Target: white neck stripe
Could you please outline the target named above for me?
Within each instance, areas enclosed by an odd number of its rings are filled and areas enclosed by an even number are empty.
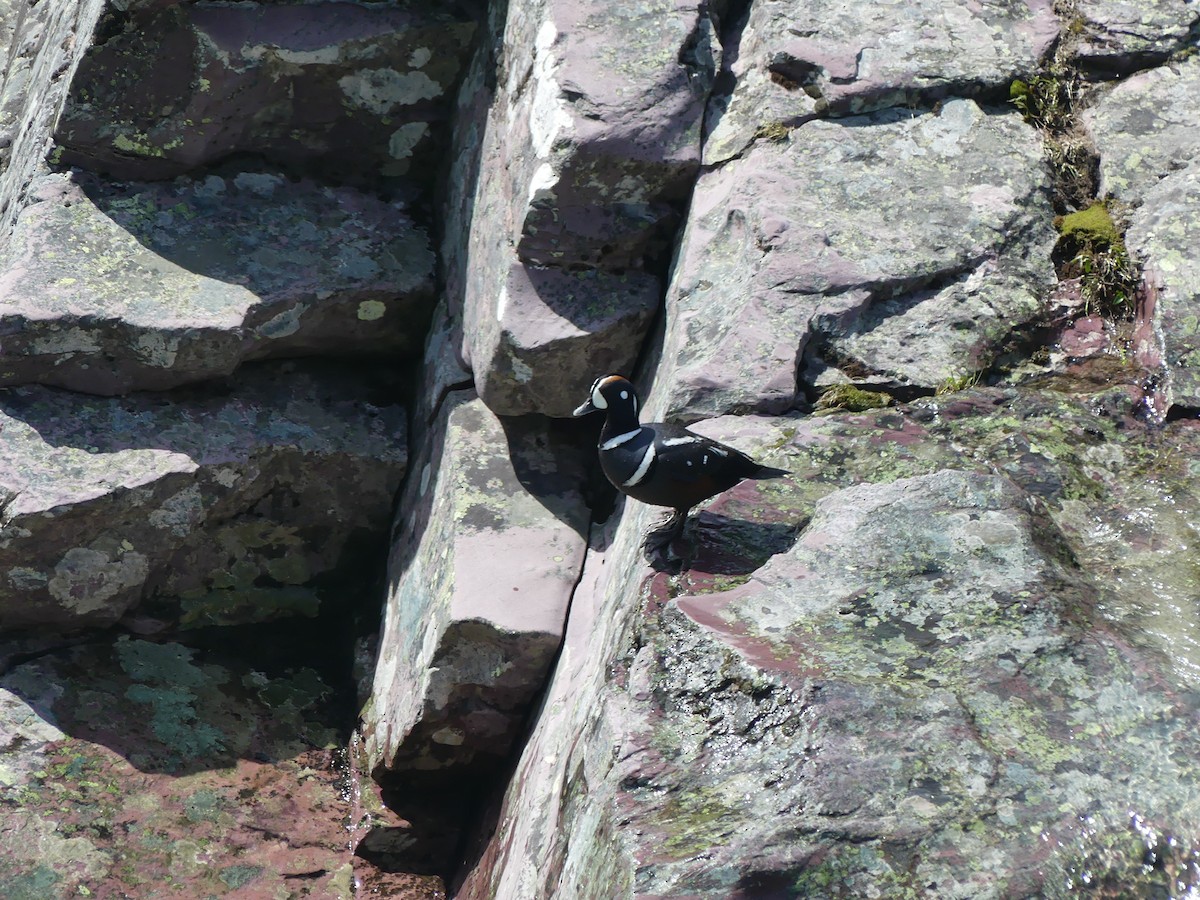
[[[637,437],[641,432],[641,427],[640,428],[618,435],[603,442],[600,446],[600,450],[610,450]]]
[[[646,475],[656,455],[656,451],[653,442],[648,447],[638,467],[629,479],[623,482],[623,487],[631,487],[639,483]]]

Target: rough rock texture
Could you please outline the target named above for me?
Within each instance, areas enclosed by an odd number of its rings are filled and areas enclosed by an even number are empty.
[[[75,71],[89,43],[84,37],[91,34],[105,6],[104,0],[44,0],[40,3],[10,2],[5,4],[5,21],[0,37],[9,38],[0,43],[0,52],[4,55],[3,78],[0,88],[0,251],[8,238],[13,222],[21,207],[20,199],[30,180],[41,166]]]
[[[344,900],[360,895],[356,883],[405,899],[444,897],[438,880],[380,874],[352,853],[362,829],[379,815],[363,782],[342,750],[344,714],[330,678],[304,665],[301,653],[273,661],[283,666],[263,672],[269,653],[260,652],[253,666],[229,652],[229,637],[216,649],[120,638],[49,651],[0,676],[0,805],[0,893],[7,898],[140,897],[303,897]]]
[[[641,338],[662,293],[657,270],[699,159],[701,116],[713,67],[711,30],[704,4],[693,2],[583,3],[539,0],[509,4],[499,65],[490,64],[497,52],[487,41],[464,86],[463,97],[492,96],[490,107],[464,106],[476,116],[461,124],[455,155],[481,173],[477,183],[454,179],[447,256],[448,280],[464,336],[463,354],[471,368],[480,397],[496,414],[513,415],[536,411],[554,416],[569,415],[578,382],[590,382],[598,371],[628,371],[637,359]]]
[[[741,157],[701,177],[697,185],[667,300],[667,333],[657,378],[665,387],[651,409],[690,420],[733,411],[784,411],[803,397],[800,375],[806,353],[862,381],[930,389],[986,367],[1009,332],[1037,316],[1054,274],[1048,257],[1054,242],[1046,172],[1039,137],[1015,115],[988,115],[971,100],[954,100],[934,112],[885,111],[858,119],[810,122],[777,140],[759,142]]]
[[[1115,86],[1083,113],[1083,122],[1100,152],[1100,196],[1111,196],[1132,204],[1140,204],[1151,187],[1168,173],[1181,169],[1200,156],[1200,136],[1195,127],[1200,87],[1200,57],[1193,57],[1181,63],[1159,67],[1133,76]]]
[[[0,537],[0,630],[34,627],[71,628],[112,623],[143,600],[151,600],[154,613],[190,625],[259,620],[317,610],[312,579],[334,570],[365,536],[383,532],[407,459],[403,408],[369,403],[367,381],[307,372],[289,364],[241,374],[225,395],[96,399],[36,386],[0,393],[0,485],[6,497]]]
[[[720,419],[703,430],[794,469],[792,481],[737,487],[693,523],[691,565],[678,579],[627,566],[649,516],[636,506],[588,557],[559,667],[489,843],[458,896],[697,896],[712,897],[908,895],[986,897],[1066,895],[1076,884],[1141,896],[1198,880],[1193,863],[1200,826],[1195,634],[1161,634],[1162,646],[1146,646],[1135,623],[1186,596],[1195,573],[1170,564],[1177,528],[1159,545],[1152,524],[1123,526],[1130,550],[1100,563],[1119,541],[1109,531],[1124,503],[1159,496],[1151,521],[1169,526],[1165,495],[1196,510],[1188,464],[1200,447],[1194,422],[1180,423],[1160,442],[1181,452],[1168,459],[1131,418],[1130,396],[1118,391],[1083,399],[990,391],[845,419]],[[1107,593],[1089,573],[1134,579],[1126,598]],[[1130,484],[1149,465],[1162,487],[1150,492]],[[1163,577],[1158,596],[1136,586]]]
[[[1085,115],[1085,122],[1100,151],[1101,191],[1136,207],[1130,212],[1126,241],[1129,251],[1142,263],[1145,298],[1140,314],[1145,327],[1140,329],[1139,358],[1160,374],[1162,385],[1159,406],[1163,414],[1173,406],[1200,410],[1200,272],[1192,250],[1200,236],[1200,216],[1196,205],[1200,190],[1200,135],[1194,126],[1200,111],[1200,59],[1193,57],[1177,65],[1164,66],[1132,77],[1109,91]]]
[[[717,93],[711,105],[704,157],[707,163],[723,162],[738,155],[766,128],[793,127],[819,115],[858,114],[884,108],[926,104],[947,96],[995,95],[1016,77],[1029,77],[1058,36],[1059,25],[1050,2],[1014,2],[1003,0],[968,5],[929,0],[848,5],[827,0],[815,3],[793,1],[750,4],[748,18],[731,47],[729,69],[736,85],[730,94]]]
[[[410,220],[400,202],[387,203],[347,188],[331,188],[264,173],[163,184],[101,182],[80,172],[43,176],[30,188],[34,201],[20,215],[0,282],[0,384],[43,382],[102,395],[170,387],[230,373],[244,360],[305,354],[412,353],[420,348],[432,301],[435,260],[425,231]]]
[[[535,692],[541,687],[560,642],[567,610],[584,554],[587,513],[580,494],[583,476],[577,449],[549,430],[541,417],[501,421],[470,390],[448,394],[402,499],[389,571],[390,586],[371,703],[363,717],[369,764],[397,772],[493,768],[507,756]]]
[[[1128,72],[1140,67],[1162,62],[1171,54],[1184,48],[1200,22],[1200,6],[1193,0],[1136,0],[1079,0],[1072,9],[1079,18],[1081,34],[1073,50],[1080,64],[1091,70],[1101,72]]]
[[[1200,410],[1200,262],[1192,249],[1200,244],[1200,159],[1196,159],[1183,171],[1171,174],[1146,192],[1143,205],[1135,214],[1127,235],[1128,246],[1144,261],[1144,282],[1147,300],[1142,312],[1153,330],[1143,353],[1160,365],[1164,378],[1163,392],[1164,409],[1178,407],[1193,411]]]
[[[388,176],[430,176],[445,142],[443,122],[475,29],[471,3],[417,4],[311,2],[285,5],[252,3],[222,4],[160,3],[111,6],[83,62],[56,133],[62,162],[107,172],[121,178],[171,177],[237,154],[255,154],[275,164],[308,167],[344,179],[369,182]]]

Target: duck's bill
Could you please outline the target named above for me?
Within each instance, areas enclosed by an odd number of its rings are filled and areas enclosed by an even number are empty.
[[[582,404],[573,411],[573,417],[580,417],[596,411],[598,411],[590,399]]]

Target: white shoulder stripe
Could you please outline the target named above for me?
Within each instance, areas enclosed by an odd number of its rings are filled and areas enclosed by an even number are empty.
[[[602,443],[599,448],[602,450],[610,450],[637,437],[641,432],[641,427],[634,430],[615,436]]]
[[[682,437],[667,439],[662,441],[662,445],[665,447],[675,446],[692,443],[699,443],[703,439],[693,436]]]
[[[631,487],[639,483],[646,475],[656,456],[656,452],[653,442],[648,447],[638,467],[629,479],[623,482],[623,487]]]

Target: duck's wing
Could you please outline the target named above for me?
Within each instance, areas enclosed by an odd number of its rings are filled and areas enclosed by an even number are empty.
[[[692,481],[710,477],[719,483],[731,479],[735,481],[750,474],[756,467],[755,463],[739,451],[690,431],[682,426],[671,424],[655,424],[651,427],[654,431],[658,465],[679,481]]]

